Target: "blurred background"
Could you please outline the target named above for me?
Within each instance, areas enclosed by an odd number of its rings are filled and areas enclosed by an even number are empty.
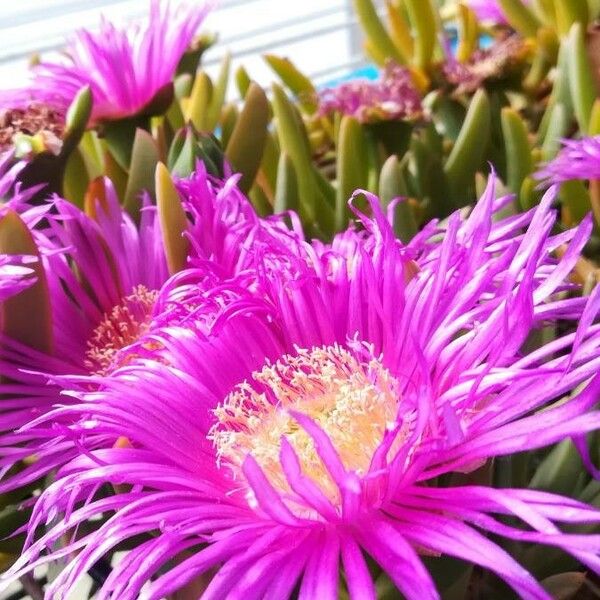
[[[233,56],[232,73],[242,62],[253,79],[265,86],[275,79],[273,73],[260,58],[264,52],[273,52],[281,56],[293,56],[297,66],[318,84],[333,81],[365,66],[359,30],[352,8],[352,0],[304,0],[300,2],[285,2],[281,0],[222,0],[207,20],[203,30],[218,34],[218,43],[208,51],[203,62],[210,74],[211,67],[216,71],[225,51],[230,50]],[[144,14],[149,0],[43,0],[1,0],[0,5],[0,77],[17,85],[25,80],[27,64],[32,54],[55,52],[60,49],[65,38],[76,29],[83,27],[92,29],[96,27],[102,14],[111,20],[129,21]],[[378,5],[383,12],[383,0],[378,0]]]

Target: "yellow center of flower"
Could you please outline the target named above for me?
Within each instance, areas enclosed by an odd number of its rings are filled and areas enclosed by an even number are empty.
[[[400,399],[398,382],[381,363],[381,359],[369,356],[363,360],[338,345],[298,351],[297,356],[288,355],[252,374],[252,380],[238,385],[215,411],[218,420],[209,434],[216,447],[219,464],[226,463],[237,474],[247,454],[252,454],[272,484],[285,493],[289,488],[280,464],[279,454],[282,436],[286,436],[299,458],[304,475],[311,477],[334,503],[339,500],[337,489],[321,461],[311,437],[289,412],[300,412],[315,421],[328,436],[346,468],[361,475],[367,472],[374,452],[381,442],[386,430],[394,426],[397,416]]]
[[[93,333],[88,343],[88,349],[86,353],[86,367],[92,372],[99,374],[105,374],[115,367],[115,356],[119,351],[137,341],[148,329],[153,308],[158,294],[157,290],[148,290],[144,285],[138,285],[133,289],[131,294],[127,296],[105,316]],[[118,364],[124,364],[121,360]]]

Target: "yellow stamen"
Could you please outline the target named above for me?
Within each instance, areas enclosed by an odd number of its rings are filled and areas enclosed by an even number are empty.
[[[88,349],[86,353],[86,367],[92,372],[99,374],[105,374],[114,367],[115,355],[123,348],[135,342],[147,331],[155,302],[158,294],[157,290],[148,290],[144,285],[138,285],[133,289],[131,294],[126,297],[108,313],[94,331],[88,343]]]
[[[304,473],[315,481],[329,498],[335,502],[339,500],[335,484],[329,476],[318,455],[312,439],[290,414],[290,410],[301,412],[314,420],[330,438],[345,467],[361,475],[367,472],[372,458],[386,431],[395,425],[400,401],[399,384],[383,365],[380,358],[369,356],[363,359],[338,345],[298,350],[297,356],[286,355],[273,364],[268,364],[252,375],[251,381],[238,385],[215,411],[218,420],[209,434],[215,445],[219,462],[229,465],[236,475],[248,452],[252,454],[274,486],[284,492],[289,489],[280,465],[279,454],[281,437],[285,435],[297,454]]]

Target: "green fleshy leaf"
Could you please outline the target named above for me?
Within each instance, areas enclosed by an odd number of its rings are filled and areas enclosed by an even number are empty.
[[[584,29],[587,25],[589,20],[589,9],[587,0],[554,0],[557,24],[559,31],[562,35],[566,35],[570,30],[574,23],[579,23]]]
[[[569,85],[576,118],[582,131],[587,133],[589,130],[591,113],[597,94],[596,86],[586,51],[585,42],[585,34],[581,24],[575,23],[570,29],[567,48],[568,48]]]
[[[274,213],[280,213],[289,210],[297,211],[299,206],[299,198],[298,183],[293,164],[290,157],[285,151],[280,154],[277,175],[277,182],[275,194]]]
[[[127,211],[137,219],[139,213],[140,203],[140,193],[145,190],[154,196],[155,188],[153,175],[159,159],[159,154],[157,146],[154,140],[150,134],[142,129],[138,129],[135,134],[131,163],[127,185],[124,198],[124,206]]]
[[[208,111],[213,97],[213,84],[211,78],[204,72],[202,71],[197,74],[188,102],[186,112],[187,120],[192,123],[196,130],[202,132],[209,131]]]
[[[414,43],[410,27],[401,8],[401,0],[385,0],[386,7],[391,38],[402,57],[405,64],[411,63],[414,51]]]
[[[236,105],[233,102],[225,106],[223,113],[221,127],[221,143],[223,147],[227,147],[239,116],[239,112]]]
[[[348,201],[356,189],[364,189],[368,182],[368,162],[366,134],[362,125],[354,118],[350,116],[344,116],[341,121],[337,149],[337,184],[335,222],[335,229],[340,231],[346,228],[351,214],[348,207]]]
[[[37,263],[29,265],[34,272],[36,280],[32,285],[18,294],[4,301],[1,306],[2,314],[2,334],[31,348],[47,354],[52,354],[53,344],[52,316],[49,291],[45,271],[39,259]],[[28,255],[41,258],[31,232],[14,210],[9,210],[0,219],[0,254],[19,255]]]
[[[240,189],[245,192],[250,191],[261,162],[266,141],[269,118],[269,107],[267,98],[262,88],[255,83],[251,83],[245,98],[244,106],[240,113],[224,153],[236,172],[242,173],[242,178],[239,183]]]
[[[533,12],[520,0],[497,0],[501,8],[509,23],[517,32],[526,37],[536,37],[537,31],[541,24]]]
[[[288,153],[294,165],[299,184],[300,198],[300,211],[302,219],[310,226],[325,231],[331,231],[333,226],[333,213],[328,210],[329,206],[322,196],[316,182],[308,138],[305,131],[302,127],[302,123],[293,106],[283,90],[280,86],[273,84],[273,107],[276,120],[281,149]]]
[[[403,197],[404,199],[396,204],[394,219],[394,229],[397,237],[405,243],[408,243],[412,238],[417,233],[418,229],[414,213],[409,204],[406,198],[408,192],[401,164],[397,157],[393,155],[387,159],[382,168],[379,183],[379,196],[384,210],[387,210],[388,206],[396,198]]]
[[[265,54],[263,58],[275,73],[279,76],[282,81],[296,97],[304,110],[309,114],[314,114],[317,108],[317,92],[311,81],[302,73],[297,68],[289,59],[270,54]]]
[[[88,173],[83,155],[79,148],[75,148],[67,160],[63,181],[63,196],[77,206],[82,207],[84,196],[90,179]]]
[[[403,0],[411,22],[415,31],[413,64],[423,70],[427,70],[431,65],[437,41],[438,30],[437,26],[438,20],[437,12],[433,5],[431,0]]]
[[[156,179],[155,183],[158,213],[168,266],[170,275],[185,269],[189,247],[189,240],[183,235],[187,228],[188,223],[179,194],[165,165],[159,162],[156,166]]]
[[[356,13],[365,33],[368,42],[378,56],[390,59],[401,65],[405,64],[404,58],[398,50],[378,16],[372,0],[353,0]]]
[[[537,468],[530,481],[529,487],[533,489],[538,489],[548,491],[559,494],[565,494],[570,495],[572,492],[582,469],[582,463],[580,455],[571,440],[567,439],[554,446]]]
[[[248,91],[252,82],[246,70],[243,66],[239,66],[235,74],[235,79],[238,90],[241,98],[245,98]]]
[[[87,127],[92,111],[92,95],[89,86],[84,86],[76,95],[68,109],[65,119],[65,132],[63,137],[64,141],[63,146],[62,153],[68,153],[77,146]]]
[[[531,149],[528,137],[527,127],[524,121],[514,109],[506,107],[501,110],[501,122],[505,148],[507,169],[507,184],[510,190],[514,193],[518,193],[526,176],[530,174],[533,168],[531,153]]]
[[[465,199],[465,192],[472,187],[475,173],[481,164],[484,156],[489,139],[491,123],[489,100],[484,90],[480,88],[471,101],[462,129],[446,162],[444,169],[454,201]]]
[[[219,74],[212,91],[205,121],[206,121],[206,131],[213,131],[220,119],[227,91],[230,70],[231,56],[228,51],[224,56]]]

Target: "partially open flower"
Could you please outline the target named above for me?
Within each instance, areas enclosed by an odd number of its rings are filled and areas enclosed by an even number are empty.
[[[359,214],[365,230],[344,232],[331,246],[302,244],[277,248],[253,270],[254,285],[246,285],[248,273],[236,275],[209,292],[188,288],[181,305],[195,297],[190,317],[209,316],[200,328],[177,321],[154,333],[169,349],[169,360],[137,359],[94,383],[94,391],[73,390],[77,404],[57,408],[47,419],[63,424],[62,440],[76,439],[86,451],[65,466],[37,501],[29,530],[54,519],[48,531],[29,545],[10,572],[9,579],[68,552],[71,560],[47,589],[47,598],[64,599],[91,565],[127,539],[139,540],[110,573],[98,595],[123,600],[164,598],[205,573],[209,581],[202,598],[312,598],[336,600],[342,592],[354,600],[377,598],[371,568],[379,569],[407,600],[438,599],[440,595],[420,555],[456,557],[497,574],[523,598],[550,599],[540,584],[497,541],[501,538],[561,548],[595,572],[600,572],[598,535],[563,533],[558,524],[600,523],[600,511],[577,501],[539,491],[452,484],[451,474],[471,472],[492,458],[541,447],[600,427],[600,414],[594,410],[600,386],[600,330],[597,322],[600,287],[588,299],[557,296],[570,287],[564,283],[592,229],[589,218],[577,229],[554,236],[553,190],[536,208],[522,215],[499,217],[510,199],[496,200],[492,183],[469,217],[455,212],[441,231],[432,223],[407,248],[397,240],[376,199],[370,196],[373,219]],[[529,353],[524,343],[532,330],[556,319],[580,321],[577,329]],[[66,535],[91,517],[109,514],[108,521],[78,536]],[[108,483],[118,487],[114,496],[96,498],[97,489]],[[559,261],[552,256],[557,245],[571,246]],[[57,539],[68,540],[65,547],[54,551]]]
[[[141,113],[155,114],[167,108],[172,98],[172,80],[180,60],[193,38],[209,9],[208,2],[192,3],[152,0],[147,21],[120,27],[106,20],[102,20],[100,30],[96,32],[81,30],[75,34],[63,58],[46,60],[33,67],[33,77],[32,88],[48,95],[55,95],[66,100],[67,106],[83,86],[90,86],[93,99],[92,123],[129,117]]]
[[[414,84],[410,73],[407,69],[389,62],[385,67],[378,81],[361,80],[344,83],[336,87],[325,89],[320,95],[320,113],[325,114],[337,112],[355,117],[359,121],[363,123],[371,123],[383,121],[400,120],[414,121],[422,115],[421,97]]]

